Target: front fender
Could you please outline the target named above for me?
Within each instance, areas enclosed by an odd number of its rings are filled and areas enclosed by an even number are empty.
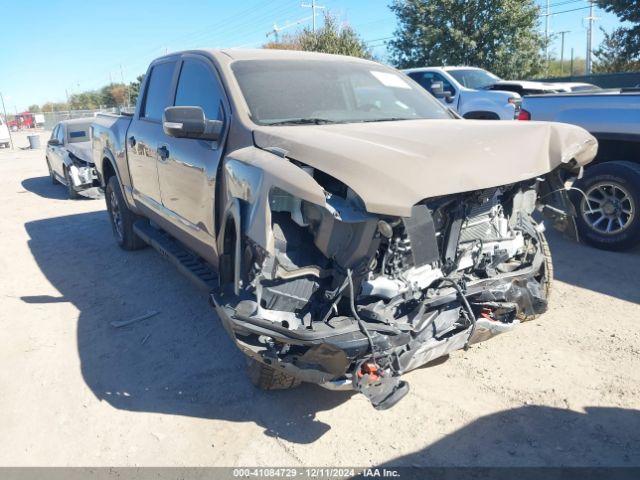
[[[274,188],[279,188],[295,197],[320,206],[325,206],[325,195],[321,186],[308,174],[285,158],[254,147],[248,147],[229,153],[224,164],[224,187],[227,199],[239,199],[241,206],[240,231],[270,253],[274,253],[273,236],[271,230],[271,211],[269,207],[269,193]],[[228,210],[233,203],[229,201],[222,218],[227,218]]]

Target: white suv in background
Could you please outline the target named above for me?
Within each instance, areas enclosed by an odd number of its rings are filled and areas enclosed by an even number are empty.
[[[489,90],[502,79],[482,69],[471,67],[427,67],[403,70],[406,74],[435,96],[446,106],[451,108],[467,119],[514,120],[518,116],[521,100],[520,95],[514,92],[507,91]]]
[[[8,128],[1,116],[0,118],[0,146],[7,148],[11,147],[10,146],[10,136]]]

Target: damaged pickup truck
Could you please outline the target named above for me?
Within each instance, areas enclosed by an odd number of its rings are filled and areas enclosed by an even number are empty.
[[[157,247],[156,234],[170,235],[185,249],[161,248],[165,256],[181,259],[186,268],[216,276],[210,297],[227,332],[249,359],[251,380],[262,388],[288,388],[304,380],[332,389],[354,389],[368,397],[376,409],[390,408],[409,391],[401,375],[441,356],[509,330],[546,311],[553,269],[543,225],[533,218],[537,210],[568,235],[576,235],[573,210],[566,190],[597,151],[597,141],[580,127],[553,123],[461,120],[403,74],[377,63],[343,56],[275,50],[199,50],[172,54],[156,60],[149,67],[133,117],[102,116],[93,125],[93,154],[116,238],[123,249],[137,249],[147,242]]]

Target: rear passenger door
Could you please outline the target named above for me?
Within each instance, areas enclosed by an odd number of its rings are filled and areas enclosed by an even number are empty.
[[[190,237],[194,236],[206,245],[215,245],[214,219],[214,195],[218,169],[222,154],[225,136],[224,132],[219,141],[214,141],[164,136],[160,146],[164,151],[158,160],[159,181],[163,206],[180,221],[175,223]],[[225,120],[227,108],[226,98],[215,68],[206,58],[198,55],[187,54],[182,57],[174,101],[174,106],[200,106],[208,120]],[[205,252],[200,252],[202,256],[207,256]]]
[[[163,139],[162,118],[165,107],[172,105],[172,100],[175,71],[179,59],[175,57],[161,60],[152,64],[148,72],[143,97],[137,112],[127,132],[127,141],[128,162],[134,199],[159,214],[162,212],[157,163],[159,145]]]

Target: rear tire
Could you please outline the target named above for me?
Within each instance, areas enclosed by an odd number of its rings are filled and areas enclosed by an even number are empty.
[[[547,240],[543,232],[538,233],[539,246],[544,258],[540,273],[536,276],[536,280],[540,283],[545,300],[549,301],[553,279],[553,265],[551,253]],[[531,321],[539,317],[542,314],[527,315],[521,312],[517,317],[521,322]]]
[[[576,182],[575,186],[585,193],[590,202],[579,192],[571,191],[571,197],[577,211],[577,216],[576,220],[580,236],[585,242],[597,248],[609,250],[626,250],[640,243],[640,165],[631,162],[621,161],[601,163],[587,168],[585,175],[582,179]]]
[[[105,191],[105,198],[107,210],[109,214],[114,235],[119,246],[125,250],[136,250],[146,247],[146,242],[136,235],[133,226],[136,221],[142,218],[134,213],[128,208],[117,178],[115,175],[109,178]]]
[[[282,371],[257,361],[251,358],[247,358],[247,373],[253,385],[262,390],[279,390],[295,388],[301,384],[300,380]]]

